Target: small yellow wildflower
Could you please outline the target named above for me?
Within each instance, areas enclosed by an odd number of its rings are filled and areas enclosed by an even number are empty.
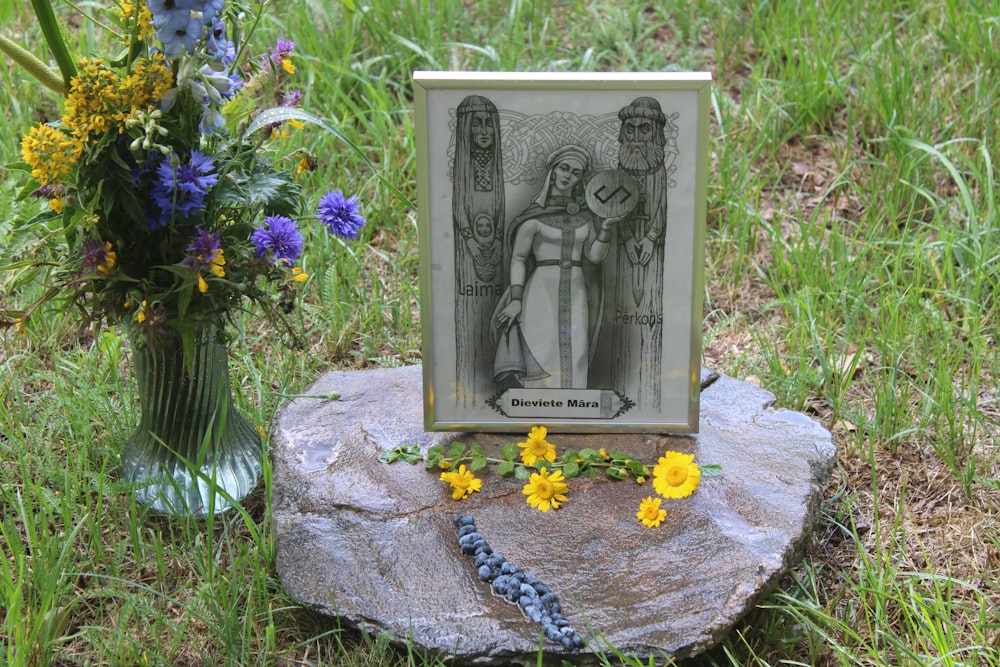
[[[646,480],[646,476],[639,476],[637,477],[636,478],[636,483],[640,485],[644,484]]]
[[[220,248],[216,254],[211,260],[209,264],[210,269],[217,277],[225,277],[225,270],[222,268],[226,263],[224,256],[224,251]]]
[[[286,57],[281,59],[281,64],[283,69],[289,74],[295,74],[295,67],[290,57]]]
[[[295,267],[292,269],[293,279],[294,282],[302,282],[306,281],[309,277],[309,275],[305,273],[301,267]]]
[[[656,527],[665,519],[666,511],[660,508],[662,499],[649,496],[641,502],[639,510],[636,515],[639,520],[645,525],[649,527]]]
[[[443,472],[440,477],[441,480],[449,483],[452,488],[452,498],[455,500],[460,500],[468,496],[473,492],[480,491],[482,486],[482,480],[475,477],[474,473],[466,469],[466,467],[463,463],[456,472]]]
[[[301,159],[296,169],[296,175],[300,175],[306,171],[314,171],[318,168],[318,164],[316,158],[310,155],[304,155]]]
[[[58,214],[62,214],[64,210],[62,198],[58,197],[54,197],[48,201],[49,206],[54,212]]]
[[[519,454],[524,465],[533,466],[539,458],[549,462],[554,462],[556,457],[556,451],[554,446],[546,441],[547,431],[546,427],[542,426],[538,426],[531,429],[525,442],[519,442],[517,446],[523,450]]]
[[[109,276],[113,267],[115,266],[117,257],[116,253],[111,250],[112,246],[111,242],[105,242],[105,250],[103,262],[99,265],[96,268],[98,272],[105,276]]]
[[[528,497],[526,501],[530,506],[535,507],[543,512],[547,512],[549,508],[558,509],[561,503],[567,500],[568,485],[564,481],[562,471],[556,470],[550,473],[548,469],[543,469],[539,472],[531,474],[529,481],[523,488],[522,493]]]
[[[32,169],[32,176],[42,185],[59,182],[61,178],[72,171],[83,151],[82,143],[74,140],[61,131],[47,124],[40,124],[31,128],[23,138],[21,144],[21,157]]]
[[[653,471],[653,485],[657,493],[667,498],[683,498],[691,495],[700,483],[700,468],[693,462],[694,456],[673,451],[667,451],[659,460]]]
[[[146,321],[146,313],[147,301],[143,300],[138,311],[136,315],[136,321],[140,324]]]
[[[598,453],[604,460],[608,460],[611,458],[610,457],[605,448],[600,448]]]

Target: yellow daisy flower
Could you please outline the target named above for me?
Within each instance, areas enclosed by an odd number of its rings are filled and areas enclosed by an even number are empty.
[[[653,471],[653,485],[657,493],[667,498],[683,498],[692,494],[699,484],[701,472],[698,466],[693,462],[694,456],[668,450],[659,460]]]
[[[474,473],[466,469],[466,465],[462,464],[457,471],[441,473],[440,479],[450,484],[452,488],[452,498],[455,500],[460,500],[468,496],[473,492],[480,491],[482,486],[482,480],[475,477]]]
[[[561,503],[567,501],[568,486],[565,482],[561,471],[557,470],[550,473],[548,469],[543,469],[539,472],[531,474],[529,481],[524,487],[522,493],[528,497],[526,501],[530,506],[535,507],[543,512],[547,512],[549,508],[558,509]]]
[[[639,520],[645,525],[649,527],[656,527],[665,519],[666,511],[660,508],[662,499],[649,496],[641,502],[639,510],[636,515]]]
[[[539,458],[549,462],[554,462],[556,457],[556,451],[554,446],[546,441],[547,431],[546,427],[542,426],[538,427],[533,427],[529,433],[525,442],[519,442],[517,446],[523,450],[519,454],[524,465],[533,466]]]

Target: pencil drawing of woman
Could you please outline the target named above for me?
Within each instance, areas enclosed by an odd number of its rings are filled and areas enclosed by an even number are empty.
[[[489,98],[471,94],[458,105],[456,115],[452,210],[455,236],[456,296],[455,316],[456,374],[456,396],[460,405],[471,406],[479,404],[493,388],[490,382],[493,362],[493,349],[489,329],[489,322],[505,285],[501,251],[504,228],[504,189],[500,125],[497,108]]]
[[[585,148],[570,144],[555,150],[546,161],[547,173],[541,190],[526,209],[512,220],[509,233],[510,245],[509,287],[496,310],[492,327],[498,344],[493,377],[501,385],[514,379],[524,388],[587,388],[589,368],[602,307],[600,264],[608,253],[611,227],[621,218],[598,219],[587,207],[583,192],[592,159]]]

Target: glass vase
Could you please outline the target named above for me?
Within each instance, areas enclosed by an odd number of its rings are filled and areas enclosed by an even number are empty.
[[[141,411],[141,422],[126,444],[122,454],[123,476],[136,485],[135,494],[139,502],[155,510],[176,515],[207,516],[225,511],[241,500],[255,488],[262,474],[262,443],[259,433],[234,407],[228,367],[228,350],[213,327],[196,332],[192,357],[186,365],[181,338],[175,335],[158,335],[151,344],[142,335],[132,340],[133,357]]]

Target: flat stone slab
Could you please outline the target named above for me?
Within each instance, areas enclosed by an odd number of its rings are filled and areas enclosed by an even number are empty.
[[[448,485],[421,464],[380,463],[377,455],[399,445],[474,442],[496,457],[502,444],[525,439],[513,434],[423,432],[421,368],[411,366],[370,371],[332,372],[321,377],[306,393],[317,396],[339,391],[341,400],[299,398],[283,407],[274,424],[273,508],[278,576],[288,593],[305,605],[376,634],[388,633],[394,641],[467,663],[533,663],[537,660],[541,628],[479,578],[473,559],[460,551],[454,518],[458,514],[473,515],[477,528],[492,548],[545,583],[559,598],[564,616],[588,645],[576,652],[546,640],[544,653],[586,664],[614,648],[627,655],[683,658],[710,648],[725,636],[739,619],[776,586],[783,573],[800,558],[814,524],[837,452],[828,431],[801,413],[773,408],[773,394],[726,376],[703,376],[699,433],[693,436],[549,434],[558,451],[588,447],[621,450],[653,466],[666,449],[695,454],[695,462],[721,464],[723,476],[705,478],[690,498],[662,501],[668,516],[658,528],[647,528],[635,518],[642,498],[656,493],[651,485],[599,476],[571,478],[567,502],[544,514],[526,504],[519,479],[498,477],[493,466],[480,472],[484,488],[463,501],[452,501]]]

